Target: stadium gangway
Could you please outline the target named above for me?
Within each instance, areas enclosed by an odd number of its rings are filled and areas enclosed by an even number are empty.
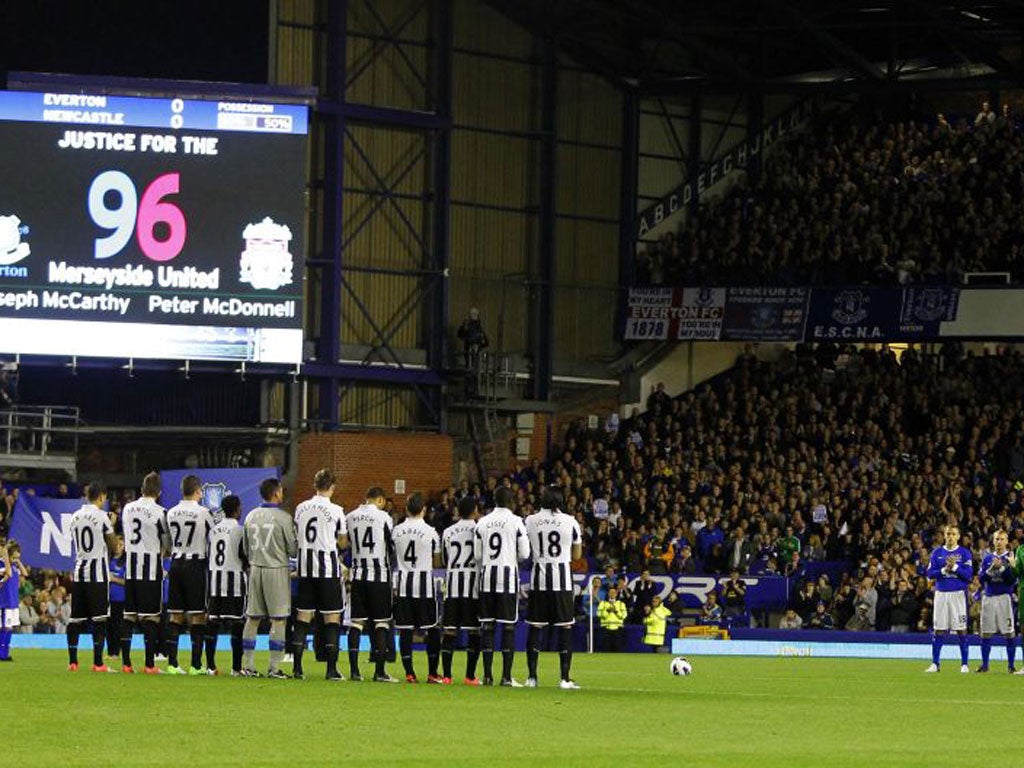
[[[0,458],[0,466],[7,467],[60,469],[68,473],[73,479],[76,475],[76,461],[81,420],[79,408],[70,406],[41,405],[37,406],[16,406],[0,411],[0,426],[6,433]]]

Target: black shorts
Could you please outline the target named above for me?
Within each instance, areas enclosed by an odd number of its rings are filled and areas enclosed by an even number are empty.
[[[323,614],[341,613],[344,609],[344,600],[341,582],[339,578],[298,577],[297,594],[293,600],[294,608],[299,611],[318,611]]]
[[[551,625],[563,627],[572,626],[575,620],[574,603],[574,596],[572,591],[568,590],[550,591],[546,590],[531,590],[528,601],[527,623],[536,626],[542,626]]]
[[[400,629],[425,629],[436,627],[438,623],[437,603],[435,598],[417,597],[399,597],[395,600],[394,609],[395,628]]]
[[[211,595],[208,599],[208,618],[219,620],[231,619],[240,620],[245,618],[245,596],[226,596],[224,597]]]
[[[448,598],[444,601],[443,626],[445,630],[479,630],[479,600],[472,598]]]
[[[162,580],[143,580],[125,579],[125,598],[124,609],[125,613],[135,614],[141,617],[160,616],[162,608]]]
[[[351,586],[351,623],[360,623],[369,621],[382,622],[392,620],[392,588],[390,582],[352,581]]]
[[[204,559],[187,559],[180,558],[172,560],[169,573],[167,609],[172,613],[181,613],[200,614],[206,612],[208,561]]]
[[[480,591],[479,614],[480,622],[493,622],[515,624],[518,620],[518,595],[514,593],[488,592]]]
[[[108,582],[74,582],[71,591],[71,621],[76,622],[92,620],[106,620],[109,616]]]

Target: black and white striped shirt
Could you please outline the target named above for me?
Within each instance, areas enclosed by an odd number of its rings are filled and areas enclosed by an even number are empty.
[[[463,519],[446,528],[442,536],[442,551],[443,563],[447,569],[446,584],[446,594],[448,598],[465,598],[476,599],[478,595],[478,571],[474,553],[474,537],[476,524],[473,520]]]
[[[245,571],[241,553],[242,527],[237,519],[225,518],[212,528],[209,539],[210,545],[210,553],[208,569],[209,575],[209,595],[215,597],[243,597],[245,593]]]
[[[480,592],[516,594],[519,590],[518,562],[530,557],[530,546],[523,521],[509,509],[497,507],[477,522],[474,540],[474,554],[480,569]]]
[[[153,499],[147,497],[143,497],[125,505],[121,517],[125,544],[126,580],[162,580],[161,554],[164,548],[169,542],[164,508]]]
[[[348,514],[346,519],[352,555],[352,581],[362,581],[391,583],[391,558],[393,550],[392,533],[394,525],[389,514],[371,504],[363,504]]]
[[[554,591],[573,591],[573,585],[570,566],[573,546],[581,543],[581,534],[577,521],[569,515],[558,511],[542,509],[528,517],[525,524],[531,547],[533,562],[531,577],[531,590]]]
[[[172,559],[206,559],[208,555],[208,537],[213,524],[213,518],[210,511],[195,501],[183,500],[167,511],[166,515],[170,538]]]
[[[396,580],[399,597],[422,598],[431,598],[435,596],[433,573],[433,557],[440,554],[440,541],[436,530],[420,518],[409,518],[395,527],[393,535],[397,569]]]
[[[91,504],[86,504],[71,516],[70,526],[75,552],[74,580],[79,583],[102,582],[109,582],[108,551],[105,536],[114,532],[106,512]]]
[[[295,512],[298,547],[298,577],[303,577],[336,579],[340,577],[340,560],[338,552],[338,539],[347,533],[347,526],[343,509],[324,497],[317,495],[299,504]]]

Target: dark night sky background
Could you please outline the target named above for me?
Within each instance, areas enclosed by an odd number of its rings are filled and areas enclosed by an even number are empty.
[[[0,73],[6,83],[7,72],[19,71],[154,78],[211,80],[231,82],[266,83],[267,68],[269,0],[0,0]]]

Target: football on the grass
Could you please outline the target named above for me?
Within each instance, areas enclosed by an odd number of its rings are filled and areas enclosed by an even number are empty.
[[[692,674],[692,666],[686,658],[682,657],[675,657],[672,661],[670,667],[671,673],[674,675],[688,675]]]

